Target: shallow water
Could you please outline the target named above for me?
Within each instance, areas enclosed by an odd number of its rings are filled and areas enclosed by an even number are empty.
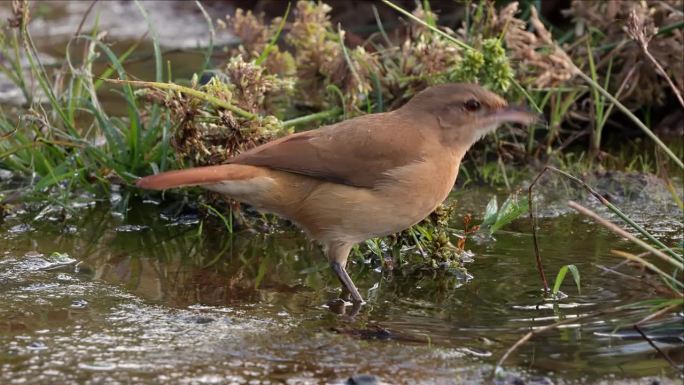
[[[202,218],[191,210],[177,212],[178,205],[159,201],[133,202],[126,218],[112,212],[108,202],[95,203],[86,197],[67,213],[53,207],[9,215],[0,228],[0,383],[172,383],[193,384],[236,383],[342,383],[351,375],[369,373],[385,383],[456,384],[490,382],[495,363],[516,340],[535,327],[656,296],[657,280],[623,277],[600,269],[621,262],[608,254],[611,247],[633,251],[633,247],[574,214],[565,214],[541,219],[540,242],[547,274],[552,280],[561,265],[575,263],[582,276],[581,295],[569,278],[561,289],[569,296],[559,301],[543,301],[534,262],[528,221],[520,219],[492,238],[467,242],[476,257],[467,267],[473,278],[466,283],[446,274],[404,274],[379,270],[376,259],[356,259],[349,271],[368,302],[355,318],[337,314],[324,305],[337,295],[338,285],[317,247],[311,244],[294,228],[239,231],[230,235],[218,220]],[[508,376],[500,382],[513,384],[519,376],[529,383],[621,383],[632,379],[637,384],[655,378],[662,383],[679,382],[681,370],[673,369],[629,326],[647,313],[642,309],[609,314],[578,321],[535,337],[506,361]],[[681,313],[643,328],[676,363],[684,360],[682,317]],[[453,194],[463,213],[479,215],[492,191],[468,188]],[[670,214],[650,208],[649,224]],[[637,278],[641,273],[624,265],[618,270]],[[673,231],[681,235],[681,220]]]

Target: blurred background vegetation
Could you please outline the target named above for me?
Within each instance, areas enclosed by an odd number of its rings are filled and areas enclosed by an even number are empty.
[[[74,31],[59,57],[45,64],[28,27],[45,16],[39,13],[45,4],[14,1],[2,28],[0,71],[20,92],[12,104],[3,104],[0,116],[0,166],[16,176],[30,177],[31,193],[59,192],[65,199],[74,188],[105,192],[114,184],[128,186],[136,177],[171,168],[219,163],[238,152],[281,135],[358,115],[395,109],[421,89],[432,84],[457,81],[479,82],[511,99],[543,112],[547,122],[524,130],[508,126],[477,145],[465,161],[460,181],[510,186],[524,174],[519,171],[549,163],[577,172],[609,169],[656,173],[664,178],[681,173],[684,71],[681,58],[683,15],[680,1],[534,1],[512,2],[472,1],[407,1],[392,3],[357,1],[309,2],[258,1],[228,2],[238,9],[229,17],[213,19],[204,7],[217,7],[216,1],[193,5],[205,15],[209,37],[225,30],[237,39],[219,46],[210,38],[206,46],[194,48],[204,56],[189,69],[166,57],[147,12],[139,5],[150,31],[127,47],[112,43],[96,22]],[[142,88],[103,82],[106,78],[167,82],[193,89],[195,93],[156,87]],[[141,58],[134,53],[141,50],[153,58],[144,74],[129,71]],[[87,10],[82,18],[99,18]],[[612,99],[592,86],[602,86]]]
[[[394,110],[427,86],[447,82],[476,82],[543,114],[545,122],[525,128],[507,126],[477,144],[466,156],[458,183],[503,187],[513,193],[546,164],[586,177],[607,171],[657,174],[682,206],[671,178],[681,176],[682,160],[684,64],[681,59],[684,19],[681,1],[398,1],[251,1],[155,3],[145,2],[115,2],[111,3],[83,2],[67,34],[55,44],[45,23],[60,16],[58,10],[75,4],[14,1],[3,5],[7,17],[2,26],[0,69],[9,99],[0,105],[0,168],[13,187],[4,192],[0,206],[7,211],[25,202],[47,201],[64,206],[79,193],[107,199],[115,192],[114,210],[125,216],[131,197],[151,194],[132,187],[137,177],[170,169],[221,163],[241,151],[287,134],[359,115]],[[393,239],[396,249],[421,240],[434,264],[458,265],[453,257],[463,250],[463,239],[478,228],[467,221],[455,248],[445,232],[452,210],[445,206],[423,223]],[[229,228],[246,220],[237,203],[202,194],[199,209],[219,216]],[[192,24],[198,37],[188,42],[182,31],[164,29],[165,7],[185,7],[185,12],[199,16]],[[106,13],[118,11],[123,15],[138,14],[143,27],[137,39],[108,37],[118,30]],[[514,196],[504,205],[509,212],[493,228],[499,228],[527,210],[527,202]],[[197,193],[192,190],[166,195],[183,203]],[[135,22],[117,24],[136,32]],[[368,247],[381,253],[372,240]],[[265,217],[246,215],[259,221]]]

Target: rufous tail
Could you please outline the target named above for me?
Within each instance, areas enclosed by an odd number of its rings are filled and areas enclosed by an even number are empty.
[[[250,179],[265,174],[267,171],[259,167],[244,165],[231,164],[193,168],[166,172],[141,178],[136,182],[136,186],[144,189],[161,190],[179,187],[212,184],[227,181],[236,181]]]

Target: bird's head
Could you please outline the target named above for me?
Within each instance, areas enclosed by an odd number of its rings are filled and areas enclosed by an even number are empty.
[[[422,120],[425,127],[437,131],[445,145],[457,145],[469,147],[475,142],[504,123],[511,123],[530,124],[538,120],[538,115],[530,112],[525,108],[517,106],[510,106],[502,97],[475,84],[459,83],[432,86],[422,91],[416,95],[399,110]]]

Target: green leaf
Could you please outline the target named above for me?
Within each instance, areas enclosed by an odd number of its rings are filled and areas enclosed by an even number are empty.
[[[496,196],[493,196],[487,205],[485,210],[483,222],[481,223],[481,227],[489,227],[495,223],[497,215],[498,208],[498,204]]]
[[[277,43],[289,14],[290,10],[291,3],[289,1],[284,15],[281,19],[281,21],[278,26],[275,33],[271,38],[267,45],[262,52],[255,62],[257,65],[261,65],[267,58],[274,48],[276,48]],[[196,3],[199,5],[199,2]]]
[[[85,170],[85,168],[79,168],[74,170],[69,168],[65,165],[63,169],[61,164],[59,168],[59,173],[50,173],[50,175],[43,178],[34,186],[35,191],[40,191],[47,188],[55,185],[62,181],[70,179],[75,177]]]
[[[575,265],[571,264],[567,266],[570,271],[572,275],[578,291],[578,294],[581,294],[580,283],[580,275],[579,271]]]
[[[526,198],[520,199],[518,198],[517,194],[511,194],[502,205],[499,211],[495,223],[491,226],[490,233],[491,235],[501,228],[519,217],[528,211],[528,206],[529,204]]]
[[[573,279],[577,287],[579,294],[580,292],[580,275],[579,271],[575,265],[571,264],[562,266],[558,273],[554,283],[554,288],[553,286],[552,294],[555,296],[558,292],[562,283],[563,282],[568,271],[570,271],[573,277]]]

